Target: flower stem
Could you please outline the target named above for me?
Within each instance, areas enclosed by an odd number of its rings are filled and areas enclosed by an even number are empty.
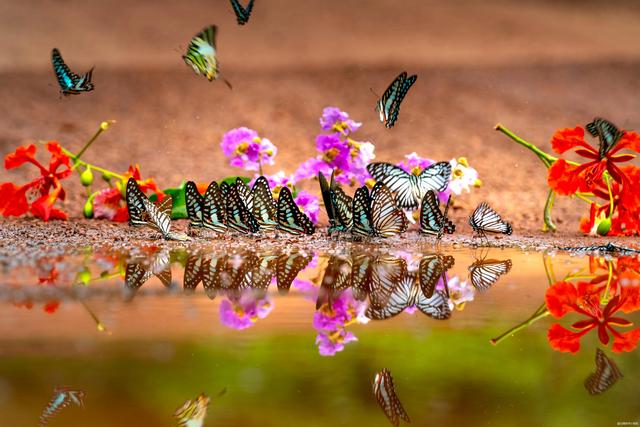
[[[501,335],[497,337],[490,340],[490,344],[496,345],[505,339],[511,336],[528,327],[534,323],[550,314],[546,308],[546,304],[544,302],[534,313],[531,317],[517,325],[513,327]]]
[[[108,129],[111,124],[115,123],[115,120],[108,120],[101,123],[97,131],[93,136],[92,138],[87,141],[83,147],[76,156],[76,160],[80,158],[84,153],[92,144],[99,136],[100,134]]]
[[[85,167],[89,167],[102,173],[108,175],[112,176],[121,180],[124,180],[124,176],[108,170],[78,159],[76,155],[63,147],[61,147],[62,152],[70,157],[74,163],[74,168],[76,164],[77,165],[81,165]]]
[[[604,179],[606,183],[609,195],[610,206],[609,209],[609,217],[610,219],[613,215],[614,206],[614,202],[613,195],[611,185],[610,178],[607,174],[603,174]]]
[[[553,221],[551,217],[551,211],[552,211],[555,199],[555,192],[550,188],[548,195],[545,205],[543,216],[544,222],[542,231],[551,231],[556,232],[557,228]]]
[[[542,161],[544,165],[548,168],[558,159],[554,157],[543,151],[536,146],[521,138],[505,127],[502,124],[498,123],[494,129],[501,132],[510,138],[514,141],[528,149],[536,154],[538,158]]]

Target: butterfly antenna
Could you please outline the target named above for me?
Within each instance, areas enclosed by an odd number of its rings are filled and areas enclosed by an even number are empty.
[[[227,79],[223,78],[222,77],[222,81],[228,86],[230,90],[233,90],[233,88],[231,84]]]

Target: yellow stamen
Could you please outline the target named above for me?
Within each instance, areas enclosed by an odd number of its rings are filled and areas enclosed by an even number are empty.
[[[236,151],[239,154],[243,154],[247,152],[249,145],[249,143],[243,141],[237,146]]]
[[[457,163],[463,165],[465,167],[469,167],[468,161],[467,161],[466,157],[460,157],[457,159]]]

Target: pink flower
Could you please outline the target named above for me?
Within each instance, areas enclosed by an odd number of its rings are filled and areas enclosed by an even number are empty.
[[[273,165],[277,150],[276,146],[268,139],[259,137],[256,131],[245,127],[241,127],[230,130],[224,135],[220,145],[225,156],[230,158],[230,165],[252,171],[258,171],[262,165]]]
[[[259,298],[252,292],[246,292],[241,296],[239,301],[235,302],[226,299],[221,302],[220,307],[220,319],[222,324],[228,327],[239,330],[248,328],[254,325],[258,319],[262,319],[266,318],[273,308],[273,304],[267,296],[263,298]]]
[[[342,351],[347,343],[354,341],[357,341],[357,337],[352,333],[343,329],[328,333],[319,332],[315,341],[318,346],[319,354],[323,356],[333,356],[337,353]]]
[[[295,202],[310,219],[314,224],[317,224],[319,211],[320,210],[318,197],[317,197],[306,191],[302,190],[298,192],[298,193],[295,199]]]

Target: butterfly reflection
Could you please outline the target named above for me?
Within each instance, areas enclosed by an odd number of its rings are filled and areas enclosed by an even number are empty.
[[[487,290],[496,283],[501,276],[508,273],[512,267],[512,263],[510,259],[503,260],[489,259],[487,260],[486,255],[477,259],[469,268],[469,276],[471,283],[476,290],[483,292]]]
[[[153,257],[150,262],[140,261],[136,261],[127,263],[125,273],[125,300],[132,300],[139,288],[150,279],[154,274],[167,289],[171,287],[172,278],[170,260],[170,255],[168,250],[162,250]]]
[[[39,423],[40,427],[46,426],[52,417],[57,414],[65,408],[72,404],[82,407],[84,407],[84,402],[85,392],[79,389],[65,388],[55,388],[53,394],[53,395],[43,410],[40,416]]]
[[[599,347],[596,351],[595,363],[596,361],[596,371],[588,376],[585,382],[585,387],[589,393],[589,394],[594,395],[602,394],[614,385],[617,381],[623,377],[621,372],[614,361],[608,357],[606,355]]]
[[[382,409],[389,420],[395,427],[399,426],[401,419],[409,423],[410,419],[396,393],[395,388],[391,374],[387,368],[375,374],[373,386],[373,392],[379,405]]]

